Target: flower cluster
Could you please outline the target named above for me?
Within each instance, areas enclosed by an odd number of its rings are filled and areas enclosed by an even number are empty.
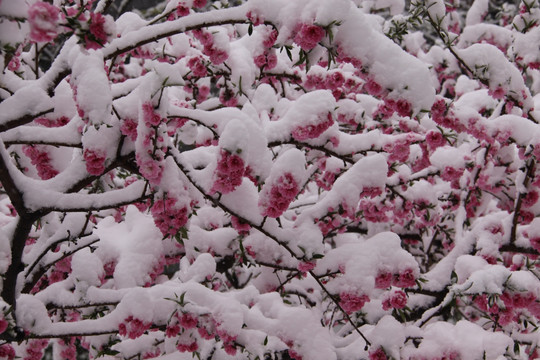
[[[201,56],[196,56],[192,57],[188,60],[187,65],[195,77],[205,77],[207,74],[207,69]]]
[[[334,121],[331,113],[329,112],[324,117],[320,116],[316,124],[311,124],[299,126],[292,130],[292,135],[295,140],[302,141],[319,137],[320,135],[334,124]]]
[[[36,145],[24,145],[23,150],[24,154],[30,158],[31,163],[35,166],[39,177],[44,180],[50,179],[54,177],[58,174],[58,171],[52,166],[51,161],[49,154],[44,146]]]
[[[137,124],[138,124],[136,120],[129,118],[125,118],[127,119],[123,119],[121,125],[120,130],[122,134],[126,136],[132,141],[136,141],[137,137]]]
[[[235,216],[231,216],[231,224],[234,229],[241,235],[245,235],[249,234],[251,227],[249,223],[245,222],[241,219]]]
[[[400,290],[390,292],[390,296],[383,300],[382,304],[383,310],[396,309],[402,309],[406,306],[407,302],[407,298],[406,293]]]
[[[259,207],[263,216],[268,216],[274,218],[280,217],[297,195],[299,191],[299,186],[295,179],[291,173],[285,173],[278,178],[276,182],[265,188],[261,194],[259,201]]]
[[[14,360],[16,355],[14,348],[11,345],[7,344],[3,344],[1,345],[0,346],[0,357],[1,359]]]
[[[379,347],[374,350],[371,350],[369,353],[369,360],[387,360],[387,356],[383,348],[381,347]]]
[[[217,167],[214,173],[214,183],[210,191],[211,194],[218,192],[225,194],[232,192],[241,184],[245,171],[245,167],[244,160],[239,155],[233,154],[224,149],[221,149]]]
[[[219,65],[226,61],[229,57],[228,52],[220,48],[215,44],[213,35],[209,32],[204,30],[194,30],[193,33],[194,37],[200,41],[203,46],[203,54],[209,57],[211,62],[215,65]]]
[[[178,337],[176,347],[180,352],[196,352],[199,348],[199,344],[196,337],[206,340],[213,340],[218,338],[222,341],[225,352],[233,357],[237,352],[235,343],[237,336],[230,334],[221,328],[219,322],[212,317],[207,315],[201,316],[187,312],[176,312],[170,319],[165,332],[166,336],[170,338]]]
[[[155,200],[150,210],[154,220],[155,225],[158,227],[164,236],[175,236],[181,228],[188,222],[188,207],[180,202],[169,194],[168,196]]]
[[[104,151],[99,149],[85,149],[83,155],[86,164],[86,168],[89,174],[98,176],[104,173],[105,167],[105,163],[106,157]]]
[[[119,324],[119,336],[126,336],[131,339],[135,339],[139,337],[144,334],[146,330],[148,330],[151,326],[151,322],[145,322],[141,320],[130,315],[130,316],[126,318],[123,322]]]
[[[380,271],[375,279],[375,287],[379,289],[387,289],[392,285],[403,288],[412,287],[416,285],[416,280],[413,269],[406,269],[398,273],[394,274],[388,271]]]
[[[274,49],[263,53],[254,57],[254,62],[257,67],[262,68],[264,67],[266,70],[270,70],[274,68],[277,64],[277,56]]]
[[[58,8],[46,2],[39,1],[30,6],[28,13],[28,19],[30,26],[30,37],[33,41],[40,42],[48,42],[54,40],[58,34],[58,20],[60,12]]]
[[[60,339],[58,340],[58,344],[61,350],[60,351],[60,355],[62,359],[67,360],[76,360],[77,358],[77,351],[75,343],[75,339],[76,338],[72,337],[68,339]]]
[[[49,343],[49,339],[37,339],[28,341],[28,345],[25,350],[26,354],[23,358],[23,360],[41,360],[43,356],[44,351],[47,347]],[[64,359],[69,360],[74,360],[74,358],[65,357]],[[2,353],[0,349],[0,359],[1,357],[3,360]],[[10,356],[7,356],[7,359],[10,359]]]
[[[86,49],[98,49],[104,46],[107,42],[114,34],[113,28],[114,24],[109,16],[98,13],[91,13],[88,22],[88,32],[84,35],[85,45]]]
[[[153,185],[159,185],[163,174],[164,164],[164,160],[166,149],[165,143],[166,131],[166,125],[163,118],[154,108],[152,102],[145,102],[142,106],[142,119],[145,125],[142,129],[137,127],[137,145],[136,160],[141,175]]]
[[[370,301],[370,298],[366,295],[359,295],[353,292],[343,292],[339,294],[340,301],[339,304],[347,314],[350,314],[361,310],[365,303]]]
[[[409,117],[412,113],[411,104],[407,100],[403,99],[393,100],[395,99],[385,98],[384,103],[379,106],[373,115],[375,117],[379,116],[383,118],[381,119],[386,119],[390,118],[393,114],[397,112],[399,116],[405,117]]]
[[[304,24],[306,23],[297,25],[297,31],[294,37],[294,42],[300,46],[304,51],[308,51],[313,49],[323,38],[325,35],[325,31],[322,27],[312,24]]]

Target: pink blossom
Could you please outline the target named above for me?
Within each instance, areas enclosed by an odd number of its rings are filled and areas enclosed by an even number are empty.
[[[375,279],[375,287],[379,289],[386,289],[391,286],[393,275],[389,272],[379,272]]]
[[[287,349],[289,357],[293,360],[301,360],[303,359],[301,355],[294,350],[292,349]]]
[[[434,119],[439,119],[443,118],[447,110],[446,103],[444,99],[440,98],[436,100],[432,106],[431,111],[432,115]]]
[[[0,358],[10,360],[14,360],[14,359],[16,355],[14,348],[11,345],[7,344],[2,344],[4,345],[0,345]]]
[[[304,51],[308,51],[314,48],[322,39],[325,35],[325,30],[319,26],[311,24],[301,24],[299,30],[294,38],[294,42],[298,44]]]
[[[362,189],[362,193],[360,195],[361,197],[365,197],[374,198],[382,194],[383,193],[383,189],[380,187],[365,187]]]
[[[197,56],[198,57],[193,57],[189,59],[187,65],[195,76],[198,77],[205,77],[207,74],[207,69],[201,57]]]
[[[5,318],[1,318],[0,321],[0,334],[4,333],[8,327],[9,324]]]
[[[140,174],[149,181],[153,185],[157,185],[161,182],[161,178],[163,173],[163,169],[161,163],[150,158],[147,160],[141,163],[138,162]]]
[[[181,326],[185,329],[189,329],[194,328],[197,326],[198,322],[197,318],[193,315],[189,313],[183,313],[179,318],[179,322]]]
[[[119,326],[119,335],[129,337],[130,339],[134,339],[139,337],[145,333],[145,331],[149,329],[151,325],[151,323],[143,321],[130,315],[130,316],[123,321]]]
[[[177,324],[173,325],[171,325],[167,326],[165,333],[166,337],[176,337],[180,332],[180,326]]]
[[[210,48],[213,46],[213,37],[211,33],[207,31],[201,30],[193,30],[193,34],[196,39],[198,39],[205,48],[207,47]]]
[[[365,84],[364,83],[364,87],[367,93],[373,96],[378,96],[382,94],[383,93],[383,89],[381,85],[374,80],[373,78],[369,78]]]
[[[188,222],[188,210],[187,205],[182,205],[176,198],[170,197],[169,197],[156,200],[151,208],[151,213],[154,219],[154,223],[160,230],[164,236],[172,236],[178,233],[178,231]]]
[[[270,186],[259,199],[259,206],[262,210],[261,215],[276,218],[282,215],[299,192],[299,187],[291,173],[286,173],[281,175],[274,184],[267,184]]]
[[[257,67],[261,68],[266,65],[267,61],[266,59],[266,55],[265,54],[261,54],[255,57],[254,58],[254,62]]]
[[[369,360],[387,360],[387,356],[382,347],[378,347],[377,349],[373,351],[373,350],[369,352]]]
[[[399,309],[401,309],[405,307],[407,302],[407,298],[406,293],[400,290],[398,290],[394,292],[382,302],[383,310],[388,310],[392,308]]]
[[[317,264],[313,261],[309,261],[307,262],[305,261],[300,261],[297,267],[300,272],[305,273],[306,273],[314,269],[316,265]]]
[[[533,303],[536,301],[536,297],[532,292],[529,292],[525,293],[515,293],[512,297],[512,302],[515,308],[527,308]]]
[[[137,121],[133,119],[129,118],[127,118],[122,121],[120,129],[121,133],[126,136],[133,141],[136,141],[137,135]]]
[[[90,15],[89,28],[90,36],[87,35],[85,38],[86,42],[86,48],[91,49],[98,49],[102,47],[107,41],[108,35],[105,29],[106,18],[100,13],[91,13]]]
[[[99,176],[104,172],[105,168],[105,161],[106,159],[104,151],[99,149],[85,149],[83,155],[86,165],[87,172],[92,175]]]
[[[395,286],[403,288],[412,287],[416,285],[416,281],[413,270],[411,269],[407,269],[398,274],[398,275],[394,276],[393,283]]]
[[[49,42],[56,38],[58,31],[58,25],[59,9],[48,3],[40,1],[29,7],[28,14],[28,19],[30,26],[30,37],[33,41],[40,42]]]
[[[234,91],[228,88],[225,88],[220,91],[219,99],[222,104],[227,107],[234,107],[238,104],[238,100],[235,96]]]
[[[194,0],[193,3],[193,7],[198,8],[204,8],[206,6],[207,0]]]
[[[30,146],[32,145],[27,145],[23,147],[23,153],[30,158],[31,162],[36,168],[38,175],[41,179],[46,180],[50,179],[56,176],[58,172],[51,163],[51,160],[47,151],[45,147],[38,145]]]
[[[220,158],[215,172],[214,173],[215,180],[211,190],[210,191],[211,194],[218,192],[225,194],[232,192],[242,183],[242,179],[245,172],[244,161],[240,156],[234,155],[223,149],[220,151]]]
[[[434,150],[446,144],[446,140],[440,131],[432,130],[431,130],[426,133],[426,141],[431,150]]]
[[[462,169],[458,169],[448,166],[447,165],[441,173],[441,178],[446,181],[450,181],[459,180],[463,174],[464,170]]]
[[[274,45],[276,40],[277,40],[278,34],[278,32],[274,29],[268,33],[268,35],[263,42],[263,46],[266,48],[270,48]]]
[[[236,346],[232,343],[227,342],[226,344],[225,342],[223,346],[226,353],[231,356],[235,356],[237,352]]]
[[[142,107],[144,120],[147,126],[156,126],[160,124],[162,120],[161,116],[155,111],[153,106],[151,102],[147,102],[142,105]]]
[[[388,161],[392,162],[396,161],[401,162],[405,162],[408,160],[410,153],[410,147],[409,143],[405,140],[399,140],[394,143],[391,143],[384,146],[383,149],[389,153]]]
[[[529,238],[530,243],[533,248],[539,252],[540,252],[540,237],[534,237],[530,239]]]
[[[258,11],[254,10],[249,10],[246,14],[246,16],[249,20],[254,26],[257,26],[263,23],[264,22],[264,18],[262,16]]]
[[[345,80],[344,76],[343,75],[340,71],[335,71],[326,77],[326,85],[328,89],[332,90],[336,89],[340,87],[344,84]]]
[[[359,296],[358,294],[349,292],[344,292],[339,294],[340,300],[340,305],[343,309],[343,310],[349,314],[361,310],[365,303],[370,301],[370,299],[367,295],[363,295]]]
[[[17,55],[13,57],[8,64],[8,70],[15,72],[15,71],[19,70],[20,66],[20,59]]]
[[[534,190],[530,190],[522,199],[522,206],[527,208],[530,207],[531,207],[538,202],[539,196],[538,192]]]
[[[412,115],[411,114],[411,104],[407,101],[403,99],[399,99],[395,104],[394,109],[399,115],[404,117]]]
[[[523,210],[521,210],[519,214],[518,221],[520,224],[525,225],[526,225],[532,222],[535,217],[535,216],[532,212]]]
[[[506,93],[506,92],[503,87],[499,86],[494,89],[488,89],[488,94],[492,96],[494,98],[499,100],[503,99]]]
[[[157,348],[152,351],[147,352],[143,355],[143,359],[146,359],[155,358],[161,355],[161,350],[158,348]]]
[[[65,116],[61,116],[61,117],[51,119],[51,118],[44,117],[36,118],[34,122],[43,126],[51,128],[52,127],[60,127],[66,125],[70,120],[69,118]]]
[[[203,54],[209,56],[211,62],[215,65],[219,65],[226,61],[228,59],[229,55],[226,51],[215,47],[212,45],[210,46],[205,46],[203,50]]]
[[[178,351],[183,352],[194,352],[198,350],[198,343],[195,341],[192,342],[188,344],[182,343],[178,343],[176,347]]]
[[[330,112],[324,115],[320,114],[317,123],[313,124],[305,125],[296,127],[292,132],[292,135],[295,140],[302,141],[319,137],[320,135],[334,124],[334,121]]]
[[[249,223],[245,222],[241,219],[240,219],[235,216],[231,216],[231,224],[236,231],[241,235],[245,235],[249,234],[251,227]]]
[[[213,334],[204,327],[198,327],[197,330],[200,336],[204,339],[208,340],[213,339],[215,338],[214,334]]]

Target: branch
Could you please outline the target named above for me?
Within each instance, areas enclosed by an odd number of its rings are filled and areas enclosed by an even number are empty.
[[[517,228],[519,221],[520,212],[522,204],[522,201],[526,194],[519,192],[514,211],[512,222],[512,226],[510,236],[510,242],[513,243],[515,242],[517,233]],[[526,190],[528,186],[532,177],[534,177],[535,161],[532,157],[527,164],[527,170],[525,178],[523,182],[523,186]]]
[[[284,248],[290,253],[290,255],[298,260],[301,260],[288,245],[263,228],[264,220],[262,224],[255,224],[234,212],[216,199],[213,198],[204,191],[191,177],[189,173],[176,157],[180,154],[175,150],[173,158],[178,167],[194,187],[207,199],[226,212],[241,219],[252,227],[271,239]],[[341,306],[338,301],[329,291],[314,272],[310,271],[309,273],[313,276],[319,285],[345,316],[358,334],[363,338],[366,343],[366,348],[371,345],[371,344],[354,323],[348,314]]]
[[[52,108],[50,108],[37,113],[27,114],[18,118],[7,121],[0,124],[0,132],[4,132],[11,129],[15,128],[19,126],[27,124],[33,121],[34,119],[49,113],[53,112],[55,110]]]
[[[113,41],[103,49],[104,59],[107,60],[115,57],[135,49],[143,45],[171,36],[193,30],[215,26],[235,24],[247,23],[246,13],[248,9],[245,5],[240,7],[216,10],[209,13],[197,13],[174,21],[146,26],[140,29],[126,34],[119,39]]]

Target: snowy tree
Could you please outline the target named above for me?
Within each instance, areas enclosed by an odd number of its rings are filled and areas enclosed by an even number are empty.
[[[95,0],[0,0],[0,296],[0,358],[40,359],[46,354],[55,359],[97,358],[120,359],[405,359],[526,359],[538,357],[540,314],[540,205],[539,201],[540,112],[535,110],[540,91],[540,6],[537,0],[524,0],[516,5],[500,1],[384,0],[255,0],[243,1],[169,0],[144,10],[126,10],[129,1]]]

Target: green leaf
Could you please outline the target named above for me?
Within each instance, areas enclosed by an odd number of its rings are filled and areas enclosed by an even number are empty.
[[[253,25],[254,24],[250,23],[248,29],[248,35],[249,35],[251,36],[253,32]]]
[[[264,340],[263,344],[265,347],[268,343],[268,336],[266,336]]]
[[[285,48],[287,55],[291,62],[293,60],[292,58],[292,54],[289,47],[285,46]]]
[[[451,283],[453,284],[457,283],[458,279],[458,277],[456,273],[454,272],[456,271],[452,271],[451,276]]]
[[[180,297],[179,300],[179,304],[182,306],[184,306],[185,302],[185,300],[184,300],[186,292],[183,292]]]

